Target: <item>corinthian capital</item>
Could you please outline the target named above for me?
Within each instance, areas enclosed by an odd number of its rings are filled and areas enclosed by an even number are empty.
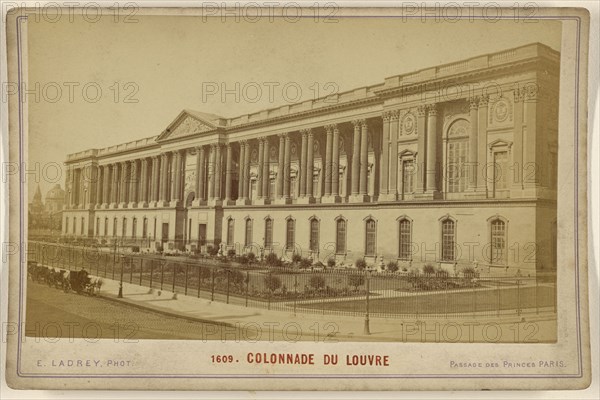
[[[435,104],[430,104],[427,106],[428,114],[432,116],[436,116],[438,112],[438,108],[437,104],[433,103]]]

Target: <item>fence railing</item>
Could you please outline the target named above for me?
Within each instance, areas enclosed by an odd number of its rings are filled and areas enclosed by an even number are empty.
[[[260,265],[247,270],[237,265],[217,262],[208,259],[190,260],[146,254],[119,253],[116,248],[111,251],[104,249],[79,247],[50,243],[30,241],[27,251],[28,259],[56,269],[75,270],[85,269],[92,275],[155,289],[236,305],[297,313],[313,313],[358,316],[429,318],[492,316],[498,317],[551,312],[556,314],[556,274],[538,274],[532,277],[514,276],[480,278],[473,276],[462,276],[386,273],[351,270],[333,270],[315,271],[286,268],[275,269]]]

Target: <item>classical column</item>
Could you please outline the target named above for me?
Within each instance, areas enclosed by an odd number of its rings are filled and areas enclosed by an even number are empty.
[[[167,153],[161,153],[160,172],[160,189],[159,202],[162,207],[169,201],[168,194],[168,177],[169,161],[169,157]]]
[[[225,194],[225,198],[227,202],[231,202],[232,198],[232,180],[233,168],[232,151],[232,147],[230,143],[227,143],[226,148],[226,165]]]
[[[103,186],[104,180],[103,181],[104,170],[105,166],[97,166],[96,171],[97,171],[96,178],[96,200],[95,198],[96,205],[95,209],[96,208],[100,209],[102,205],[103,195],[103,190],[106,190]]]
[[[314,139],[312,131],[310,129],[308,130],[307,145],[306,178],[306,195],[309,200],[314,199],[313,194],[313,186],[314,164]]]
[[[215,171],[213,181],[214,179],[214,194],[215,200],[222,200],[222,192],[221,188],[222,178],[222,154],[221,156],[222,145],[218,142],[215,147]]]
[[[352,196],[357,196],[359,192],[360,174],[360,156],[361,134],[361,120],[354,120],[352,122],[354,126],[353,144],[352,161],[352,167],[351,188],[351,192]]]
[[[470,129],[471,127],[469,138],[469,155],[468,186],[470,191],[475,191],[477,186],[478,178],[478,172],[480,169],[478,163],[478,98],[470,99]]]
[[[244,176],[245,160],[244,162],[245,153],[244,149],[246,145],[246,141],[240,141],[239,144],[240,147],[239,152],[238,178],[238,200],[243,200]]]
[[[283,179],[284,189],[284,199],[290,199],[290,183],[291,185],[290,178],[291,166],[290,147],[291,147],[289,134],[285,136],[284,153],[284,175]]]
[[[285,157],[284,153],[285,141],[286,135],[280,133],[279,137],[278,156],[278,162],[277,183],[276,187],[277,191],[276,196],[278,199],[283,197],[284,176],[285,162]]]
[[[438,191],[437,182],[438,171],[436,167],[437,165],[437,104],[432,104],[428,106],[427,135],[427,159],[426,184],[427,192],[434,193]]]
[[[489,96],[485,95],[479,98],[477,125],[478,134],[477,149],[477,160],[480,165],[478,169],[480,171],[487,170],[487,128],[488,108]],[[485,178],[481,175],[481,179],[478,179],[477,184],[477,191],[481,193],[483,197],[487,196],[487,183]]]
[[[171,175],[172,179],[171,186],[171,206],[179,206],[181,201],[182,201],[181,197],[182,165],[182,152],[179,150],[173,152],[173,169]]]
[[[208,201],[214,200],[215,196],[215,163],[216,155],[215,157],[216,149],[215,144],[211,144],[210,148],[209,161],[209,165],[208,194]]]
[[[103,166],[103,186],[102,207],[104,208],[108,208],[108,204],[110,203],[110,194],[113,189],[110,186],[110,177],[111,167],[110,165],[107,165]]]
[[[112,180],[111,203],[111,207],[116,208],[119,202],[120,183],[120,165],[116,163],[112,165]]]
[[[425,164],[426,156],[425,158],[426,144],[426,133],[425,129],[426,125],[426,106],[419,106],[417,109],[417,138],[418,142],[417,153],[418,162],[416,166],[417,175],[416,178],[416,188],[415,193],[419,194],[425,192]]]
[[[141,207],[147,207],[149,202],[149,188],[148,165],[148,158],[141,158],[141,197],[139,201]]]
[[[389,188],[389,171],[390,167],[389,162],[390,133],[390,122],[391,112],[385,111],[382,116],[383,123],[382,142],[382,165],[380,185],[380,190],[381,198],[386,198]]]
[[[512,151],[512,161],[516,167],[511,178],[511,198],[520,197],[523,186],[523,178],[522,176],[524,164],[523,151],[523,132],[524,134],[523,125],[523,110],[524,104],[521,92],[517,89],[514,93],[514,124],[515,128],[514,133],[514,137]],[[482,165],[479,169],[481,170],[486,165]],[[478,187],[480,187],[482,183],[478,182]]]
[[[263,168],[262,172],[263,182],[262,180],[263,188],[263,198],[267,199],[269,198],[270,176],[269,160],[270,156],[269,149],[269,142],[268,138],[264,138],[263,153]]]
[[[333,132],[332,149],[330,173],[331,175],[331,192],[334,201],[339,201],[339,169],[340,165],[339,156],[339,148],[340,144],[339,139],[339,130],[337,125],[333,125]]]
[[[302,198],[306,196],[307,174],[308,174],[307,161],[307,142],[308,130],[301,130],[301,146],[300,169],[300,180],[299,197]]]
[[[325,125],[326,135],[325,163],[324,168],[325,168],[324,185],[324,193],[325,197],[331,196],[332,192],[332,180],[334,172],[332,166],[332,153],[333,133],[334,125]]]
[[[250,143],[247,142],[245,147],[244,150],[244,186],[244,198],[247,202],[249,200],[250,178]]]
[[[152,157],[152,190],[151,199],[153,206],[156,206],[159,200],[160,194],[160,184],[161,180],[160,173],[160,163],[161,157],[156,155]]]
[[[360,184],[359,193],[361,196],[366,196],[368,193],[368,132],[366,120],[362,120],[361,129],[361,136],[360,159]],[[362,201],[364,201],[364,197],[363,197]]]
[[[126,208],[129,196],[129,185],[131,177],[129,167],[129,162],[121,162],[121,175],[122,173],[121,179],[120,202],[122,208]]]
[[[264,138],[258,138],[259,145],[258,156],[258,169],[257,173],[258,177],[257,186],[257,199],[263,199],[263,180],[265,179],[263,175],[264,153]]]
[[[391,200],[397,200],[398,190],[398,151],[399,117],[399,110],[393,110],[390,115],[389,134],[390,141],[389,146],[389,186],[387,199]]]
[[[84,171],[86,170],[83,168],[79,169],[79,175],[78,196],[78,208],[83,209],[85,206],[85,175]]]
[[[199,146],[197,149],[197,161],[196,192],[196,196],[200,203],[206,200],[206,194],[205,196],[206,188],[206,175],[207,177],[206,169],[205,150],[204,146]]]
[[[138,185],[139,181],[138,176],[137,160],[133,160],[130,164],[131,165],[130,174],[129,205],[130,208],[137,207],[138,195]]]

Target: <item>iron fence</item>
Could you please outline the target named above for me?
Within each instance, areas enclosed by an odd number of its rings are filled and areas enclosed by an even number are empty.
[[[382,317],[430,318],[493,316],[498,317],[551,312],[556,314],[556,275],[551,273],[532,276],[506,276],[488,277],[387,273],[350,270],[329,270],[315,271],[292,268],[268,268],[260,264],[248,268],[207,258],[194,260],[145,254],[121,253],[114,249],[91,248],[29,241],[28,258],[51,268],[70,270],[86,269],[92,275],[125,282],[159,290],[243,306],[296,313],[313,313],[354,316],[368,315]]]

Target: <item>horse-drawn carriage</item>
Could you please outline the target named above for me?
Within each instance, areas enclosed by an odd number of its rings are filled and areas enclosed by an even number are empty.
[[[102,285],[102,279],[91,275],[84,269],[77,271],[57,269],[45,266],[33,261],[28,261],[27,266],[28,276],[32,281],[40,283],[45,282],[49,287],[62,288],[66,293],[72,290],[80,294],[85,293],[89,295],[96,295]]]

